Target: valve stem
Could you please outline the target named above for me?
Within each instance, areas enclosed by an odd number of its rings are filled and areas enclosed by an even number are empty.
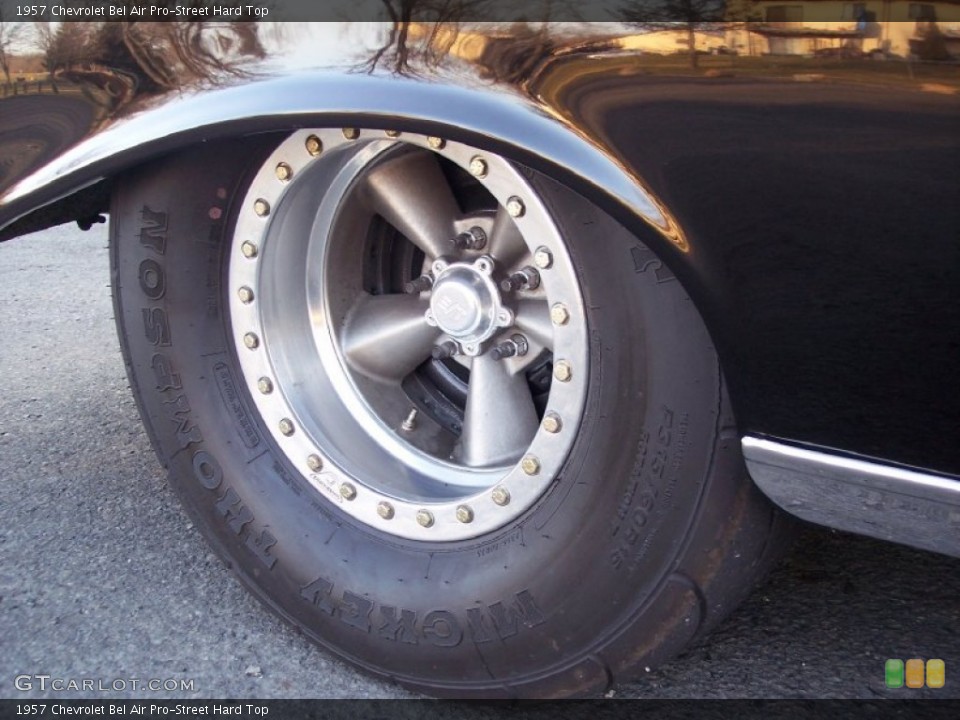
[[[410,410],[410,411],[406,418],[402,423],[401,427],[403,431],[410,432],[416,428],[416,423],[418,414],[418,410],[415,408]]]
[[[512,274],[500,283],[501,289],[506,292],[518,290],[533,290],[540,286],[540,276],[538,271],[534,267],[528,266],[517,272]]]

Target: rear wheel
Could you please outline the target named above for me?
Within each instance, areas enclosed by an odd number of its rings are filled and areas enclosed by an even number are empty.
[[[778,544],[780,517],[748,481],[715,352],[691,300],[648,248],[581,197],[548,179],[489,152],[433,137],[368,130],[317,129],[280,138],[228,143],[164,161],[119,183],[111,218],[117,316],[132,383],[154,444],[189,512],[226,560],[261,599],[320,643],[361,667],[432,694],[463,696],[559,696],[595,693],[680,650],[743,596]]]

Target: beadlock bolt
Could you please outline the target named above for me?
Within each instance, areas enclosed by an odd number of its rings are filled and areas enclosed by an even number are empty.
[[[343,128],[342,133],[345,138],[349,140],[356,140],[359,136],[359,130],[356,128]]]
[[[252,333],[246,333],[243,337],[243,342],[246,347],[251,350],[256,349],[259,345],[259,339],[257,335],[251,332]]]
[[[323,462],[319,455],[312,454],[307,457],[306,463],[310,470],[314,472],[318,472],[322,470],[323,466]]]
[[[531,455],[526,455],[521,461],[521,468],[525,474],[532,476],[536,475],[540,472],[541,466],[539,459],[535,456]]]
[[[486,177],[488,170],[488,166],[486,161],[480,156],[474,156],[469,163],[469,172],[476,177],[481,178]]]
[[[248,241],[244,241],[241,246],[241,252],[245,257],[250,259],[255,258],[258,254],[258,249],[256,245]]]
[[[291,166],[286,163],[280,162],[275,169],[276,178],[282,182],[289,181],[293,173]]]
[[[315,157],[321,154],[323,149],[322,142],[318,136],[314,135],[307,136],[305,143],[305,148],[310,155]]]
[[[560,326],[565,325],[569,322],[570,314],[566,306],[562,303],[555,303],[550,310],[550,316],[553,324]]]
[[[558,433],[562,428],[562,421],[559,415],[551,412],[544,415],[542,426],[545,431],[552,434]]]
[[[357,495],[357,491],[355,487],[350,483],[345,482],[340,485],[339,490],[340,495],[346,500],[351,501],[355,499]]]
[[[510,494],[508,490],[502,486],[498,486],[491,492],[491,497],[495,504],[502,506],[507,505],[510,501]]]
[[[534,264],[541,269],[547,269],[551,267],[553,263],[553,257],[551,252],[545,247],[541,247],[537,248],[534,254]]]
[[[384,130],[385,134],[387,137],[394,138],[399,137],[400,133],[400,131],[394,130]]]
[[[254,293],[252,289],[246,286],[243,286],[238,289],[237,293],[239,298],[242,303],[247,304],[251,303],[254,299]]]
[[[270,394],[273,390],[273,384],[271,380],[266,377],[261,377],[258,381],[257,386],[259,391],[263,394]]]
[[[572,369],[569,363],[564,360],[557,361],[554,366],[554,377],[561,382],[568,382],[572,376]]]
[[[506,204],[507,211],[510,216],[516,218],[522,217],[525,213],[525,206],[523,202],[519,197],[514,196],[509,198]]]
[[[446,141],[442,138],[434,136],[427,137],[428,146],[437,151],[445,147]]]
[[[393,518],[395,513],[393,506],[387,502],[383,501],[378,503],[377,508],[377,513],[382,519],[389,520]]]
[[[434,515],[429,511],[421,509],[416,514],[416,519],[419,524],[424,527],[427,528],[431,527],[434,523]]]
[[[456,508],[456,516],[458,521],[465,524],[473,521],[474,517],[474,512],[468,505],[461,505]]]
[[[260,198],[254,202],[254,211],[258,216],[263,217],[267,216],[270,211],[270,206],[268,202],[264,199]]]
[[[278,425],[280,432],[284,435],[289,437],[294,434],[295,430],[295,426],[291,420],[287,418],[284,418],[279,421]]]

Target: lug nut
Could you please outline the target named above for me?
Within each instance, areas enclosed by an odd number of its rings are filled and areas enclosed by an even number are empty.
[[[431,527],[434,523],[434,517],[432,513],[426,510],[421,509],[416,514],[416,519],[419,524],[424,527],[427,528]]]
[[[539,459],[535,456],[531,455],[526,455],[521,462],[521,468],[526,475],[535,475],[539,473],[541,467]]]
[[[486,176],[488,171],[488,166],[486,161],[480,156],[474,156],[469,163],[469,170],[472,175],[481,178]]]
[[[345,482],[340,485],[339,490],[340,496],[347,500],[351,501],[355,499],[357,495],[356,488],[350,483]]]
[[[323,462],[319,455],[312,454],[307,457],[306,463],[310,470],[314,472],[318,472],[322,470],[323,466]]]
[[[270,211],[270,205],[266,200],[262,199],[257,199],[254,203],[254,211],[258,216],[263,217],[267,216]]]
[[[246,333],[243,338],[244,345],[250,350],[256,349],[259,345],[259,339],[257,335],[253,333]]]
[[[565,325],[569,322],[570,316],[568,309],[563,303],[555,303],[550,310],[550,316],[553,323],[559,326]]]
[[[460,354],[460,348],[455,342],[447,341],[434,347],[430,355],[436,360],[443,360]]]
[[[533,290],[540,286],[540,278],[539,273],[535,268],[528,266],[511,275],[500,283],[501,288],[504,292],[508,292],[518,290]]]
[[[550,412],[545,415],[542,422],[542,426],[545,431],[552,434],[558,433],[562,428],[562,422],[560,417],[555,413]]]
[[[377,504],[377,512],[380,517],[386,520],[389,520],[393,518],[395,513],[393,506],[387,502],[383,501]]]
[[[554,364],[554,377],[561,382],[568,382],[572,376],[572,369],[569,363],[563,359]]]
[[[494,347],[491,351],[491,357],[495,360],[499,360],[510,357],[525,355],[529,349],[529,344],[527,340],[523,335],[515,334],[510,338]]]
[[[273,389],[273,384],[271,380],[266,377],[261,377],[258,381],[257,386],[259,391],[263,394],[268,394],[272,393]]]
[[[545,247],[541,246],[536,249],[534,255],[534,262],[537,267],[541,269],[547,269],[551,267],[553,263],[553,257],[551,252]]]
[[[456,510],[456,516],[458,521],[465,524],[473,521],[474,517],[474,512],[468,505],[459,505]]]
[[[292,168],[289,164],[281,162],[275,167],[275,172],[277,179],[283,182],[289,181],[293,174]]]
[[[432,288],[433,282],[433,278],[429,275],[421,275],[421,276],[405,284],[404,289],[407,294],[418,294],[422,292],[428,291]]]
[[[498,486],[491,492],[491,497],[495,504],[502,506],[507,505],[510,501],[510,494],[508,490],[502,486]]]
[[[316,156],[320,155],[323,149],[322,142],[318,136],[314,135],[309,135],[305,142],[305,147],[308,153],[312,156]]]
[[[487,242],[487,236],[485,232],[482,228],[475,226],[468,231],[460,234],[451,240],[455,247],[460,250],[479,250],[485,247]]]
[[[241,246],[241,252],[245,257],[250,259],[255,258],[258,254],[258,249],[256,245],[248,241],[244,241]]]
[[[416,429],[417,422],[418,410],[414,407],[409,413],[401,425],[402,431],[410,432]]]
[[[506,208],[510,216],[516,218],[522,217],[525,213],[525,208],[524,204],[520,198],[514,196],[509,198],[506,204]]]
[[[252,289],[246,286],[243,286],[238,289],[238,296],[242,303],[247,304],[251,303],[254,299],[254,293]]]
[[[289,437],[294,434],[295,430],[295,426],[291,420],[287,418],[282,418],[278,424],[278,426],[282,434]]]
[[[442,138],[434,136],[429,136],[427,140],[429,147],[435,150],[443,149],[445,146],[445,140]]]
[[[356,128],[343,128],[342,132],[345,138],[349,140],[356,140],[359,136],[359,130]]]

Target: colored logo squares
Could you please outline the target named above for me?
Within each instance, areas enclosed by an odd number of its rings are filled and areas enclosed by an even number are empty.
[[[885,664],[885,684],[887,688],[892,689],[901,688],[905,686],[909,688],[921,688],[925,685],[930,688],[943,688],[945,683],[945,662],[941,659],[930,659],[925,662],[921,659],[916,658],[905,661],[898,659],[888,659]]]

